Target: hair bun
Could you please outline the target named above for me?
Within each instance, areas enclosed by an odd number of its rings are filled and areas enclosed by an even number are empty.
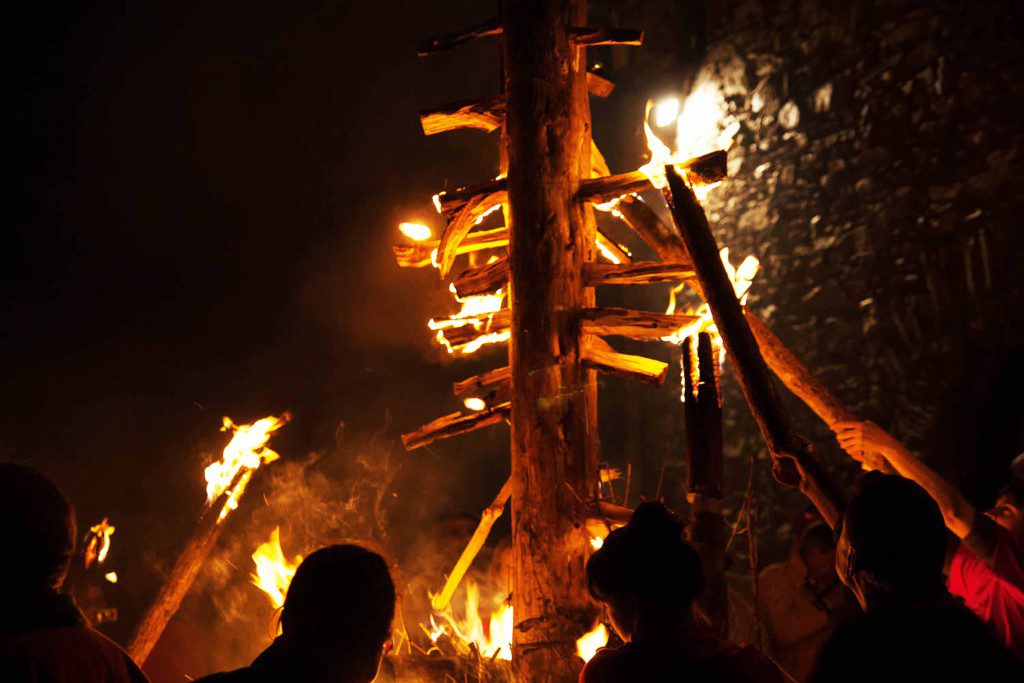
[[[635,510],[629,522],[629,528],[639,533],[646,535],[664,537],[680,537],[682,530],[682,526],[678,521],[667,509],[664,505],[656,501],[649,501],[640,504]]]

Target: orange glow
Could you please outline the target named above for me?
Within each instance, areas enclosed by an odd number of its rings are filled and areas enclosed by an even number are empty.
[[[576,643],[576,648],[578,656],[587,662],[596,654],[599,649],[606,646],[609,639],[609,632],[603,623],[598,622],[594,629],[580,637]]]
[[[590,543],[591,547],[595,550],[599,550],[603,547],[604,539],[598,536],[594,536],[590,538]]]
[[[456,301],[462,305],[460,311],[449,318],[440,320],[430,319],[427,324],[429,329],[436,331],[436,340],[452,354],[457,351],[464,356],[474,353],[485,344],[507,341],[511,331],[495,332],[488,332],[494,314],[501,310],[505,297],[504,291],[500,289],[494,294],[473,296],[461,298],[457,295],[454,282],[448,287]],[[470,325],[481,334],[468,344],[454,347],[449,343],[444,333],[446,329],[459,328]]]
[[[258,546],[252,557],[256,568],[255,573],[251,575],[251,581],[255,585],[269,597],[275,609],[283,606],[289,585],[303,557],[297,554],[290,562],[284,555],[280,542],[280,527],[275,527],[268,541]]]
[[[290,415],[286,413],[279,417],[268,416],[248,425],[235,425],[228,416],[223,418],[222,431],[231,431],[234,435],[223,451],[222,458],[205,468],[208,504],[211,504],[234,484],[227,501],[219,514],[219,521],[224,519],[230,511],[237,508],[239,500],[254,471],[264,464],[272,462],[280,457],[276,452],[266,447],[270,437],[290,419]]]
[[[422,223],[410,222],[403,222],[398,226],[401,233],[413,241],[424,241],[432,238],[432,232],[430,228]]]
[[[104,518],[101,522],[90,527],[89,535],[84,552],[84,564],[87,569],[95,563],[102,564],[108,555],[111,543],[111,537],[117,528],[108,523],[108,519]]]
[[[430,616],[430,627],[420,625],[435,644],[442,635],[448,634],[461,655],[469,654],[471,645],[485,658],[495,658],[508,661],[512,659],[511,651],[513,627],[513,613],[511,605],[499,598],[493,599],[496,606],[491,612],[486,627],[481,615],[480,592],[478,585],[472,581],[466,583],[466,598],[463,618],[459,619],[454,613],[451,605],[442,612],[438,612]]]
[[[110,572],[105,575],[105,579],[112,584],[116,584],[118,581],[118,576],[116,572]]]
[[[482,399],[478,397],[469,397],[464,400],[464,406],[471,411],[478,412],[485,410],[487,406],[486,402]]]

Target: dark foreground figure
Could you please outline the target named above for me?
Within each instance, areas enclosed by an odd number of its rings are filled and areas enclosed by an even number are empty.
[[[601,548],[592,555],[587,564],[587,578],[591,595],[606,606],[612,625],[626,644],[618,648],[600,650],[585,667],[580,676],[581,683],[637,683],[675,681],[713,681],[717,683],[775,683],[789,680],[771,660],[749,645],[740,646],[716,637],[699,623],[693,612],[693,603],[705,586],[703,572],[697,552],[682,538],[681,527],[660,503],[645,503],[639,506],[626,526],[610,533]]]
[[[823,649],[812,682],[821,683],[864,681],[1024,681],[1024,668],[994,636],[989,628],[945,588],[943,572],[947,546],[946,528],[939,507],[920,486],[904,478],[874,472],[865,476],[844,511],[836,557],[837,571],[866,612],[839,629]]]
[[[292,681],[334,683],[367,683],[375,678],[390,639],[396,599],[395,588],[386,563],[380,555],[355,545],[336,545],[318,549],[302,562],[291,582],[281,616],[282,634],[248,667],[199,679],[204,683],[255,683]]]
[[[146,677],[118,646],[91,628],[71,598],[59,592],[73,555],[77,532],[72,506],[56,486],[41,473],[23,466],[6,463],[0,465],[0,518],[4,522],[3,545],[12,553],[0,563],[0,583],[6,594],[0,616],[0,681],[7,683],[33,682],[44,683],[146,683]]]

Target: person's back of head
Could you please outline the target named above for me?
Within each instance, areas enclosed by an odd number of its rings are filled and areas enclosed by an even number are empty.
[[[396,591],[386,561],[378,554],[357,545],[345,544],[325,547],[312,553],[301,563],[290,584],[281,616],[282,633],[292,658],[291,665],[304,670],[311,677],[350,681],[372,680],[379,666],[385,643],[390,640],[395,607]]]
[[[74,552],[76,529],[73,508],[58,487],[42,473],[30,467],[12,463],[0,463],[0,517],[4,524],[4,546],[11,551],[11,558],[0,563],[0,580],[7,589],[21,593],[60,588]]]
[[[841,575],[866,607],[865,588],[889,598],[902,601],[944,595],[943,569],[947,545],[947,532],[941,512],[931,497],[916,483],[898,476],[872,472],[863,476],[845,510],[837,558]]]
[[[704,576],[698,553],[682,538],[682,527],[661,503],[647,502],[639,505],[627,525],[611,532],[602,545],[588,560],[586,570],[589,591],[595,599],[610,606],[613,625],[625,639],[632,635],[637,621],[668,620],[689,614],[693,603],[704,589]]]

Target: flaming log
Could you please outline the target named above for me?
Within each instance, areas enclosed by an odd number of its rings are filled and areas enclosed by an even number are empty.
[[[402,435],[403,446],[408,450],[414,450],[438,440],[462,434],[505,421],[510,412],[510,403],[504,403],[483,411],[468,414],[460,413],[453,413],[437,419],[410,433]]]
[[[585,366],[603,373],[616,375],[654,385],[661,385],[665,378],[667,370],[667,363],[640,356],[618,353],[601,340],[601,346],[591,343],[584,350],[582,359]]]
[[[726,579],[726,523],[722,515],[721,506],[724,490],[724,471],[722,433],[722,412],[715,369],[717,364],[709,333],[701,333],[695,337],[688,337],[683,345],[684,415],[686,431],[687,496],[691,509],[686,535],[700,553],[707,580],[707,589],[699,601],[717,634],[725,638],[728,628],[728,587]]]
[[[606,336],[620,336],[643,341],[656,341],[677,331],[695,320],[696,316],[680,314],[667,314],[621,308],[603,307],[595,307],[582,310],[583,328],[587,334]]]
[[[588,263],[584,265],[584,280],[588,286],[617,285],[646,285],[666,282],[689,281],[695,278],[691,263],[687,262],[642,261],[626,264]]]
[[[420,120],[425,135],[429,136],[457,129],[471,128],[490,132],[500,127],[504,120],[504,97],[496,97],[487,99],[463,100],[421,111]]]
[[[774,461],[773,474],[779,482],[791,486],[799,485],[800,476],[792,461],[777,456],[789,454],[801,459],[808,459],[805,443],[795,434],[752,333],[743,315],[742,309],[722,264],[719,252],[702,207],[691,189],[672,166],[665,167],[669,190],[666,194],[671,212],[694,266],[703,294],[732,363],[735,374]]]
[[[246,474],[246,470],[241,470],[236,475],[232,483],[201,515],[191,536],[176,560],[170,572],[133,633],[127,649],[129,656],[141,667],[145,662],[170,620],[178,610],[182,601],[190,589],[204,562],[216,544],[225,526],[219,522],[220,513],[230,498],[234,489]],[[250,473],[255,476],[258,471]]]
[[[624,173],[593,178],[581,182],[579,195],[582,199],[595,203],[605,203],[618,197],[647,191],[654,188],[648,176],[640,171]],[[684,170],[688,180],[695,185],[711,185],[727,179],[727,155],[725,151],[719,150],[688,160],[680,165]]]
[[[442,334],[450,347],[457,348],[472,342],[482,335],[506,332],[510,329],[512,317],[510,309],[506,308],[482,318],[475,319],[476,325],[466,318],[466,324],[455,327],[448,327],[441,329]]]
[[[392,247],[395,255],[397,264],[401,267],[426,267],[432,265],[432,254],[440,245],[435,239],[406,245],[396,245]],[[504,227],[470,233],[455,249],[456,255],[482,250],[507,246],[508,242],[508,230]]]
[[[485,542],[494,524],[501,516],[505,506],[511,495],[512,487],[511,478],[506,481],[493,501],[483,512],[479,523],[448,577],[441,591],[431,598],[431,606],[436,611],[442,611],[447,608],[455,591]]]

